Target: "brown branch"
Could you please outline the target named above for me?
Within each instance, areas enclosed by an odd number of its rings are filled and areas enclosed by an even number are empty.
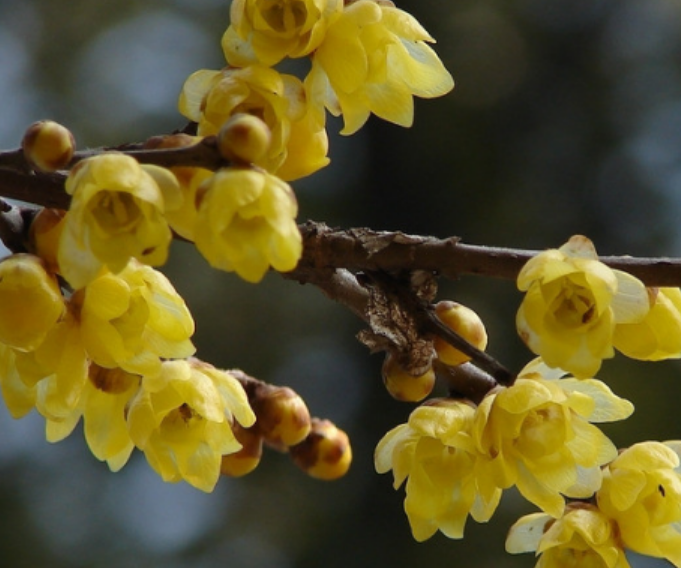
[[[479,368],[470,363],[466,363],[452,367],[445,365],[438,361],[435,361],[434,368],[439,379],[443,380],[447,384],[450,396],[456,397],[457,396],[463,397],[477,404],[479,404],[488,392],[498,386],[494,378]]]
[[[217,147],[215,135],[202,138],[199,142],[190,146],[167,148],[156,148],[155,144],[161,142],[164,136],[150,138],[145,144],[129,144],[112,148],[96,149],[76,152],[70,166],[80,161],[100,154],[106,151],[113,151],[126,154],[137,159],[140,163],[156,165],[167,168],[180,166],[191,167],[199,167],[215,171],[220,168],[229,166],[230,162],[221,155]]]
[[[65,175],[61,173],[21,173],[15,170],[0,168],[0,196],[6,198],[13,199],[45,207],[67,209],[70,202],[70,197],[64,190]]]
[[[461,243],[458,237],[441,238],[408,235],[400,232],[380,232],[365,228],[342,230],[330,228],[322,223],[309,222],[301,226],[304,242],[303,262],[308,266],[323,267],[343,267],[352,271],[381,271],[390,272],[424,270],[449,278],[456,279],[465,274],[508,279],[515,279],[523,265],[540,251],[469,245]],[[681,258],[638,258],[627,256],[604,256],[599,259],[613,268],[625,271],[637,277],[649,286],[681,286]]]
[[[229,161],[222,156],[217,147],[215,135],[204,137],[194,145],[166,148],[160,148],[156,147],[166,136],[156,136],[143,143],[130,143],[117,146],[89,149],[75,152],[67,170],[82,160],[109,152],[117,152],[132,156],[137,159],[140,163],[157,165],[163,167],[173,167],[177,166],[200,167],[211,170],[215,170],[229,165]],[[25,174],[30,173],[33,169],[26,159],[21,148],[0,152],[0,170],[10,170]]]
[[[365,228],[342,230],[332,229],[323,224],[309,222],[301,226],[305,244],[303,262],[309,268],[343,268],[353,271],[380,271],[391,272],[425,270],[444,277],[456,279],[465,274],[470,274],[509,279],[515,279],[522,266],[540,251],[469,245],[461,243],[458,237],[440,238],[410,235],[399,232],[380,232]],[[67,208],[71,198],[63,190],[65,173],[45,173],[31,172],[20,149],[0,152],[0,196],[48,207]],[[152,138],[144,144],[137,143],[77,152],[73,157],[72,165],[83,159],[108,151],[117,151],[133,156],[141,162],[166,167],[183,166],[202,167],[213,170],[229,165],[216,148],[215,137],[210,136],[191,146],[175,148],[152,148],[161,137]],[[648,286],[681,286],[681,259],[663,258],[636,258],[624,256],[600,257],[603,262],[614,268],[626,271],[640,279]]]
[[[344,305],[371,327],[358,335],[359,339],[373,351],[387,350],[401,353],[401,364],[408,369],[413,369],[416,377],[426,371],[418,366],[435,364],[438,376],[447,383],[451,391],[477,402],[492,388],[499,384],[510,385],[515,377],[492,357],[476,348],[441,322],[426,302],[419,299],[417,291],[411,290],[407,283],[383,273],[369,274],[367,278],[360,278],[345,269],[313,269],[300,265],[295,271],[283,274],[285,278],[295,280],[303,284],[311,284],[320,289],[327,297]],[[465,364],[456,369],[437,363],[428,337],[432,334],[440,336],[471,357],[476,366]]]
[[[437,335],[445,340],[451,345],[463,353],[470,357],[472,362],[479,368],[483,370],[496,380],[497,383],[503,385],[511,385],[515,379],[515,375],[498,362],[495,358],[471,344],[441,321],[437,316],[432,306],[428,306],[423,312],[422,327],[425,332],[431,333]]]

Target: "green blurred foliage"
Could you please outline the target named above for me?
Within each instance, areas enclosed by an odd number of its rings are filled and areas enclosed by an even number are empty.
[[[436,48],[458,84],[453,93],[439,100],[417,101],[415,127],[406,130],[373,119],[353,138],[339,137],[340,122],[330,119],[332,166],[296,184],[303,220],[309,218],[344,227],[359,226],[443,236],[457,235],[469,243],[541,249],[560,245],[576,232],[590,236],[602,254],[681,255],[678,219],[681,201],[681,4],[675,0],[402,0],[398,6],[414,14],[438,41]],[[354,338],[362,323],[313,289],[270,275],[257,287],[211,271],[191,247],[178,242],[166,270],[196,316],[198,356],[227,368],[239,367],[263,380],[292,386],[307,400],[313,414],[330,418],[351,434],[356,459],[348,477],[332,484],[311,480],[295,469],[286,456],[268,452],[257,472],[241,480],[222,480],[213,495],[203,495],[188,486],[163,484],[139,456],[115,476],[89,454],[79,432],[56,446],[47,445],[36,415],[15,423],[0,411],[0,564],[21,567],[168,567],[298,568],[450,566],[465,567],[533,566],[533,558],[507,556],[502,549],[506,530],[519,515],[533,510],[511,491],[489,525],[469,524],[464,541],[451,541],[439,535],[422,545],[413,541],[402,508],[402,493],[393,491],[390,478],[373,473],[372,450],[384,432],[406,419],[412,406],[392,401],[381,386],[379,356],[370,356]],[[121,0],[115,3],[55,0],[0,0],[0,144],[15,148],[29,122],[48,117],[70,126],[82,147],[137,141],[184,125],[174,106],[184,78],[196,69],[222,66],[219,39],[228,23],[228,0]],[[605,364],[600,377],[638,406],[630,421],[606,429],[618,444],[681,437],[675,419],[681,394],[680,365],[634,363],[618,358]],[[490,353],[515,370],[531,358],[514,332],[514,314],[520,298],[512,282],[467,277],[441,284],[441,297],[459,300],[479,312],[489,328]]]

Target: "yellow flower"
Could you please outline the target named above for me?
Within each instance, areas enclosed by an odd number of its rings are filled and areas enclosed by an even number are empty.
[[[230,14],[231,24],[223,36],[222,43],[225,56],[231,66],[245,67],[254,63],[260,63],[266,66],[273,66],[286,57],[296,58],[307,55],[314,51],[323,40],[329,23],[339,16],[343,8],[343,0],[233,0]]]
[[[140,387],[140,377],[119,369],[104,369],[92,363],[89,372],[89,380],[86,384],[80,403],[83,416],[85,438],[94,456],[101,461],[106,461],[112,471],[118,471],[126,464],[134,447],[128,431],[126,422],[127,406]]]
[[[622,324],[616,326],[613,339],[614,347],[625,355],[634,359],[655,361],[681,357],[681,290],[677,288],[655,288],[648,289],[651,297],[651,307],[644,319],[638,323]]]
[[[162,265],[166,260],[172,235],[164,216],[165,201],[173,202],[178,199],[179,189],[176,179],[168,170],[155,166],[141,165],[133,158],[119,153],[106,153],[82,161],[72,169],[66,181],[65,189],[73,197],[59,244],[58,259],[61,273],[75,289],[81,288],[94,279],[104,266],[115,273],[121,271],[131,257],[151,265]]]
[[[342,114],[344,119],[342,134],[353,134],[364,124],[371,113],[401,126],[410,126],[413,121],[413,96],[431,98],[447,94],[454,86],[453,80],[434,51],[425,43],[435,41],[414,17],[386,3],[378,3],[372,0],[359,0],[347,5],[340,16],[332,21],[321,44],[312,55],[312,68],[306,81],[310,84],[315,104],[324,105],[334,115]]]
[[[58,421],[70,416],[77,406],[87,379],[89,360],[84,346],[79,323],[72,313],[68,313],[52,328],[38,348],[33,351],[26,353],[14,351],[16,371],[24,384],[31,388],[35,388],[36,408],[44,417]]]
[[[542,357],[549,366],[563,369],[580,378],[594,376],[601,366],[602,359],[613,357],[613,334],[616,325],[641,321],[650,308],[646,288],[639,280],[624,272],[611,269],[599,261],[594,247],[590,240],[581,236],[573,236],[562,248],[545,251],[531,259],[523,268],[518,277],[518,289],[527,292],[517,314],[516,322],[519,334],[531,350]]]
[[[231,116],[241,113],[252,114],[262,119],[270,130],[272,138],[269,150],[256,164],[272,173],[277,173],[281,168],[283,179],[290,180],[308,175],[328,164],[328,142],[324,125],[308,108],[306,91],[301,81],[292,75],[282,74],[273,69],[257,65],[253,65],[242,69],[227,68],[221,71],[201,70],[191,75],[184,84],[179,103],[179,110],[184,116],[198,123],[198,134],[202,136],[216,135]]]
[[[0,261],[0,342],[11,347],[24,351],[34,350],[42,343],[48,333],[62,316],[65,310],[65,304],[55,275],[48,272],[43,261],[38,257],[27,254],[14,254]]]
[[[596,427],[589,423],[620,420],[630,415],[634,408],[631,404],[613,394],[606,385],[594,379],[587,380],[567,379],[555,380],[543,378],[545,373],[550,377],[557,374],[539,361],[534,361],[523,370],[513,385],[506,388],[499,387],[485,397],[476,411],[471,432],[477,450],[481,456],[476,465],[478,485],[483,498],[497,487],[503,489],[516,485],[523,496],[552,516],[559,517],[564,507],[564,496],[576,498],[588,498],[601,486],[601,466],[616,458],[617,450],[610,440]]]
[[[534,568],[631,568],[619,541],[616,527],[613,522],[594,506],[582,503],[569,507],[561,518],[555,519],[544,513],[537,513],[524,516],[511,527],[506,543],[506,550],[511,553],[535,552],[541,557]]]
[[[85,439],[94,456],[101,461],[106,461],[112,471],[118,471],[127,463],[134,446],[127,429],[126,415],[128,403],[139,388],[140,377],[118,369],[104,369],[91,363],[88,374],[89,378],[83,386],[78,405],[69,413],[60,417],[46,416],[46,435],[49,442],[59,442],[71,434],[81,417],[83,418]]]
[[[656,442],[644,442],[632,446],[623,452],[609,465],[604,474],[603,485],[597,494],[598,506],[604,513],[617,522],[624,546],[645,555],[665,558],[677,567],[681,566],[681,492],[681,476],[679,472],[679,442],[662,443]]]
[[[200,203],[195,231],[195,242],[198,249],[213,267],[228,271],[235,271],[248,282],[259,282],[270,266],[279,271],[289,271],[295,268],[302,252],[302,239],[294,218],[297,213],[297,202],[290,186],[276,177],[258,169],[236,168],[227,168],[219,171],[200,188]]]
[[[462,538],[467,517],[470,513],[478,520],[495,509],[501,493],[498,489],[488,503],[479,500],[474,473],[475,456],[465,449],[468,444],[466,440],[474,412],[470,405],[462,401],[441,399],[432,401],[412,411],[407,424],[399,425],[387,433],[377,445],[375,453],[375,465],[377,473],[385,473],[392,470],[395,490],[407,479],[405,508],[414,538],[419,541],[426,540],[439,530],[450,538]]]
[[[222,455],[234,453],[241,448],[232,431],[231,425],[234,420],[246,428],[255,423],[255,416],[248,403],[247,397],[240,383],[228,373],[196,361],[179,360],[163,362],[161,371],[156,377],[144,376],[141,388],[130,403],[128,413],[128,425],[130,434],[137,447],[143,450],[151,467],[161,475],[164,481],[177,482],[183,479],[192,485],[206,492],[211,492],[218,480]]]
[[[159,372],[162,358],[184,358],[194,353],[194,347],[189,338],[194,333],[194,322],[185,304],[165,276],[152,268],[131,259],[126,268],[118,274],[105,273],[74,295],[71,301],[75,310],[79,310],[82,339],[89,355],[95,363],[106,368],[120,367],[127,372],[139,374],[153,374]]]

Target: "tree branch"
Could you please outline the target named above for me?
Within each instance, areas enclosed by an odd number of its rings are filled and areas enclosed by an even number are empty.
[[[457,236],[441,239],[433,237],[408,235],[401,232],[380,232],[365,228],[341,230],[330,228],[322,223],[309,222],[301,226],[304,242],[303,263],[320,268],[342,267],[352,271],[383,271],[388,272],[426,270],[447,278],[456,279],[466,274],[508,279],[515,279],[523,265],[540,251],[469,245],[461,243]],[[603,256],[599,259],[612,268],[626,271],[650,286],[681,286],[681,258],[638,258],[627,256]]]

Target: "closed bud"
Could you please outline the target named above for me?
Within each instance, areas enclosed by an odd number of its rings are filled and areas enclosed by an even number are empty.
[[[349,469],[352,459],[352,452],[349,439],[346,433],[336,427],[331,421],[314,418],[312,422],[312,428],[306,439],[301,443],[290,448],[290,453],[295,464],[312,477],[324,480],[334,480],[343,476]]]
[[[36,169],[47,172],[51,172],[66,168],[71,161],[75,150],[75,140],[71,132],[61,124],[48,120],[33,123],[26,131],[22,140],[22,147],[26,160]]]
[[[262,456],[263,438],[256,428],[244,428],[235,422],[232,426],[232,431],[235,437],[242,447],[239,451],[222,456],[220,471],[224,475],[232,477],[241,477],[253,471],[259,464]]]
[[[396,356],[392,353],[388,353],[383,364],[382,369],[383,382],[389,393],[397,400],[408,402],[418,402],[422,400],[431,393],[435,383],[436,378],[434,370],[431,366],[426,372],[421,375],[417,376],[412,375],[403,367],[399,363]]]
[[[258,430],[264,437],[267,443],[282,450],[289,446],[297,444],[304,440],[310,431],[311,420],[307,406],[301,397],[290,388],[262,384],[255,392],[254,396],[251,400],[251,405],[256,415],[256,426]]]
[[[487,334],[483,322],[474,311],[467,307],[452,301],[441,301],[435,305],[435,311],[438,317],[443,323],[476,348],[483,350],[487,347]],[[454,347],[441,337],[434,337],[433,344],[440,361],[447,365],[454,366],[470,361],[470,357]]]
[[[236,163],[244,163],[248,164],[258,162],[267,152],[271,143],[272,134],[268,126],[259,118],[253,115],[242,113],[234,115],[222,126],[217,135],[217,142],[219,151],[224,158]]]
[[[36,215],[30,225],[29,237],[30,247],[31,251],[42,259],[45,263],[50,271],[58,273],[58,269],[57,254],[60,236],[64,225],[63,221],[66,214],[66,210],[47,208],[43,208]]]

